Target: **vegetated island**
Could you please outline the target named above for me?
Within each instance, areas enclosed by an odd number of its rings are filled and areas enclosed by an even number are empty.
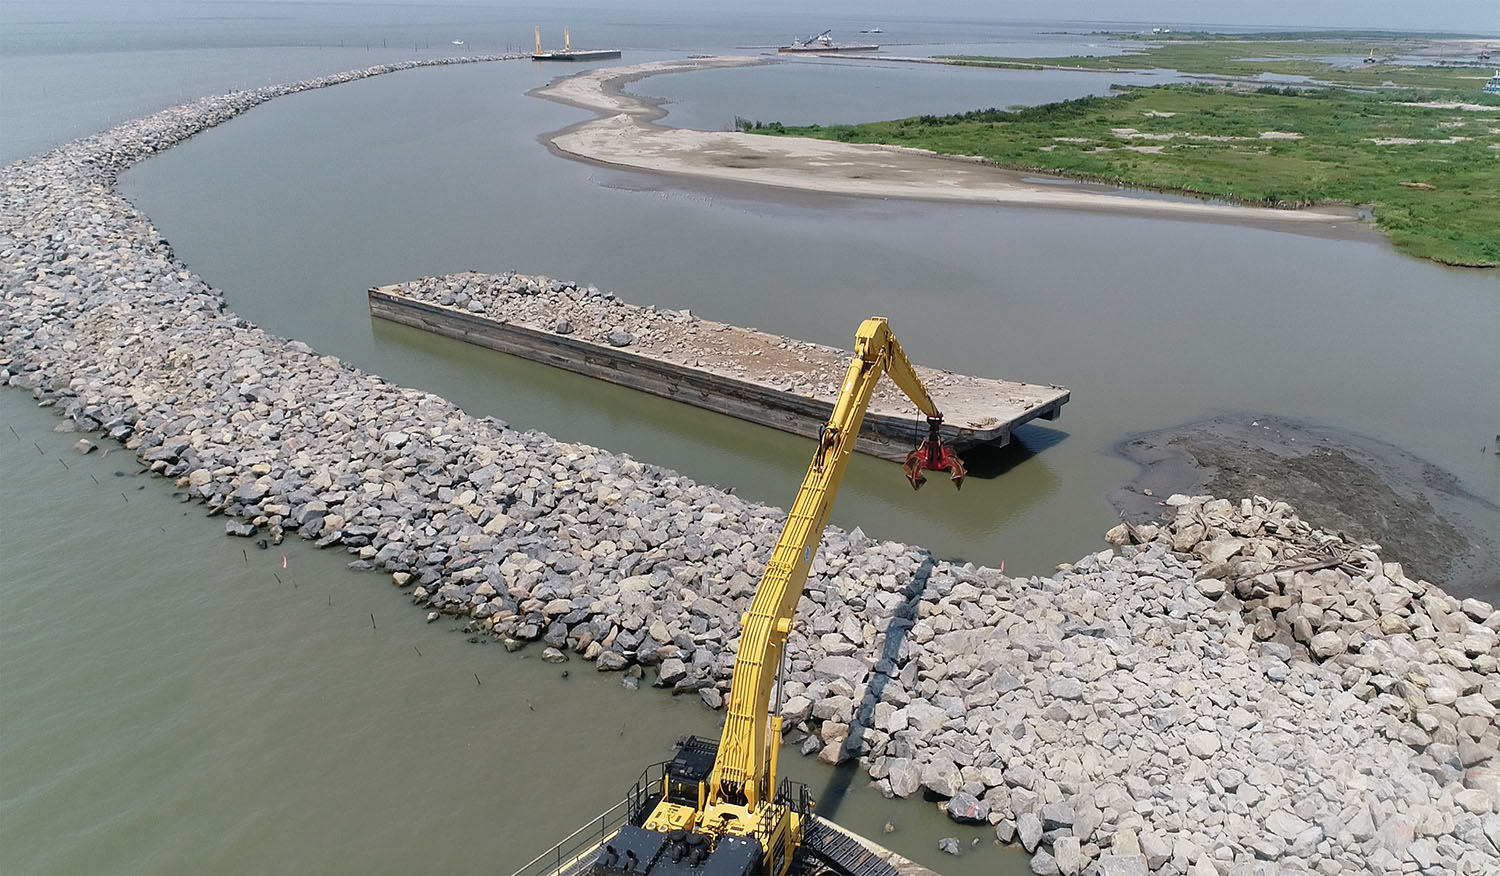
[[[1062,186],[982,160],[955,160],[925,149],[796,137],[764,137],[736,130],[712,131],[666,128],[654,123],[666,114],[659,101],[626,93],[623,86],[648,76],[768,63],[756,57],[719,56],[660,61],[589,70],[553,81],[530,94],[599,113],[601,117],[571,126],[546,138],[556,153],[587,161],[709,181],[856,197],[905,198],[981,204],[1073,209],[1274,227],[1309,234],[1363,232],[1356,209],[1344,206],[1295,210],[1270,210],[1238,204],[1186,198],[1144,198],[1116,186],[1087,183]]]
[[[948,63],[1008,68],[1169,69],[1204,80],[1147,87],[1115,86],[1116,93],[1012,110],[989,109],[852,125],[798,127],[736,119],[737,128],[761,133],[915,147],[949,155],[977,156],[1005,167],[1279,208],[1340,204],[1367,206],[1375,224],[1406,254],[1459,266],[1500,266],[1500,96],[1482,91],[1494,69],[1478,64],[1486,41],[1360,40],[1267,35],[1229,39],[1221,35],[1191,34],[1131,54],[1041,59],[950,57]],[[1419,57],[1442,48],[1465,52],[1458,60]],[[1270,85],[1261,74],[1306,79]]]

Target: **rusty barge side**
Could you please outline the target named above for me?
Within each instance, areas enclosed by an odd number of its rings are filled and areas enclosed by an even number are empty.
[[[368,289],[369,306],[372,316],[477,345],[810,438],[817,438],[832,411],[832,402],[776,388],[755,381],[693,367],[527,325],[503,321],[452,307],[415,299],[402,294],[400,284]],[[1060,387],[1041,387],[1041,395],[1008,417],[985,416],[983,425],[975,425],[951,399],[934,390],[934,399],[945,412],[944,440],[959,451],[979,445],[1003,446],[1009,442],[1013,428],[1034,419],[1056,419],[1071,394]],[[903,416],[873,409],[866,415],[856,450],[888,460],[902,461],[914,445],[914,437],[925,433],[925,423],[917,412]]]

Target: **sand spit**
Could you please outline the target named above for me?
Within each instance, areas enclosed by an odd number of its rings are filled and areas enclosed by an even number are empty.
[[[1382,560],[1378,550],[1320,530],[1277,501],[1171,497],[1162,522],[1111,530],[1113,545],[1045,577],[1008,577],[995,569],[944,561],[917,547],[830,528],[816,559],[789,643],[784,705],[790,742],[831,762],[856,759],[882,793],[943,797],[950,816],[991,824],[998,839],[1022,843],[1036,873],[1165,874],[1355,873],[1492,874],[1499,868],[1500,614],[1481,600],[1460,600]],[[743,612],[785,515],[627,457],[467,414],[439,396],[390,383],[235,317],[218,292],[180,262],[147,219],[112,188],[123,168],[272,97],[402,68],[393,66],[190,102],[0,169],[0,381],[29,393],[89,434],[76,449],[115,440],[218,515],[231,535],[299,536],[350,552],[354,569],[381,569],[434,619],[448,613],[515,649],[538,639],[545,659],[619,672],[721,706]]]
[[[623,85],[653,75],[768,63],[752,57],[722,56],[710,58],[652,62],[590,71],[556,81],[531,93],[598,112],[603,117],[562,131],[550,140],[563,153],[608,164],[699,178],[849,196],[919,199],[1002,205],[1082,209],[1148,216],[1272,225],[1285,228],[1358,225],[1354,210],[1324,209],[1283,210],[1196,201],[1141,198],[1106,186],[1069,186],[1066,190],[1025,180],[1036,176],[1004,170],[975,159],[958,159],[915,148],[757,135],[739,132],[713,132],[663,128],[653,123],[664,114],[656,104],[624,93]]]

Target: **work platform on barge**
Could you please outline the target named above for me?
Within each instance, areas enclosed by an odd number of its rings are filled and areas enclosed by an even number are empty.
[[[779,47],[778,52],[784,54],[831,54],[847,52],[874,52],[879,50],[879,44],[842,44],[832,40],[831,31],[826,31],[815,36],[794,40],[791,45]]]
[[[617,49],[585,49],[575,50],[571,48],[569,28],[564,28],[564,48],[560,51],[543,51],[540,30],[538,26],[535,38],[535,49],[531,56],[533,61],[591,61],[621,58],[621,51]]]
[[[818,437],[832,411],[848,361],[849,351],[699,318],[688,313],[633,305],[565,285],[562,290],[525,294],[495,291],[515,282],[514,276],[466,273],[368,289],[371,315],[807,437]],[[918,365],[917,370],[943,414],[942,439],[956,451],[1008,445],[1015,427],[1036,419],[1055,420],[1071,395],[1065,387],[969,376]],[[856,450],[885,459],[902,462],[928,429],[925,420],[896,388],[887,385],[878,390],[865,417]],[[608,338],[621,325],[637,327],[625,346],[614,346]],[[441,303],[457,287],[475,292],[462,303]]]
[[[622,800],[514,872],[513,876],[713,876],[734,871],[712,855],[693,854],[685,836],[670,844],[639,830],[640,823],[667,791],[675,761],[658,763],[646,769]],[[838,824],[811,813],[812,801],[802,784],[783,780],[782,794],[797,799],[805,817],[802,841],[788,876],[939,876],[936,872]],[[718,747],[711,741],[691,737],[683,741],[685,745]]]

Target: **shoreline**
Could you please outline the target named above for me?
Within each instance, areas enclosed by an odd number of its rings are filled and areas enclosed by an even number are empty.
[[[1173,493],[1276,496],[1355,541],[1381,543],[1384,554],[1423,579],[1444,581],[1449,592],[1500,603],[1500,541],[1497,537],[1500,507],[1460,488],[1451,476],[1405,450],[1362,435],[1271,415],[1240,414],[1220,417],[1125,438],[1115,446],[1116,453],[1142,467],[1140,473],[1110,494],[1110,502],[1129,523],[1149,523],[1161,513],[1161,498]]]
[[[560,78],[528,94],[597,113],[599,117],[540,137],[553,153],[597,164],[754,189],[862,198],[892,198],[978,205],[1036,207],[1233,224],[1341,238],[1382,238],[1363,224],[1355,208],[1312,208],[1284,210],[1190,199],[1169,200],[1146,190],[1126,190],[1102,184],[1057,177],[1067,188],[1031,182],[1047,174],[999,168],[979,159],[939,155],[926,150],[905,147],[666,128],[654,123],[666,115],[659,101],[627,94],[624,86],[653,75],[768,64],[771,60],[742,56],[719,56],[602,68]]]
[[[1280,502],[1173,496],[1163,523],[1111,530],[1113,544],[1046,577],[1006,577],[1000,570],[943,560],[918,547],[828,527],[791,634],[784,706],[790,743],[831,763],[854,761],[889,796],[935,795],[1033,853],[1034,870],[1113,866],[1211,874],[1273,860],[1290,872],[1355,870],[1377,859],[1398,870],[1407,859],[1474,874],[1500,863],[1500,786],[1490,765],[1500,754],[1500,611],[1409,577],[1373,550],[1317,529]],[[0,381],[31,394],[85,434],[123,444],[149,469],[227,519],[226,535],[297,536],[349,552],[353,569],[385,571],[433,619],[449,614],[514,648],[540,641],[546,660],[590,663],[722,707],[738,619],[754,588],[755,556],[768,556],[785,514],[621,455],[469,415],[437,395],[397,385],[250,324],[227,309],[222,294],[180,262],[147,218],[113,188],[121,170],[274,97],[431,63],[419,61],[193,101],[0,168]],[[1307,549],[1332,557],[1314,570],[1300,560]]]

